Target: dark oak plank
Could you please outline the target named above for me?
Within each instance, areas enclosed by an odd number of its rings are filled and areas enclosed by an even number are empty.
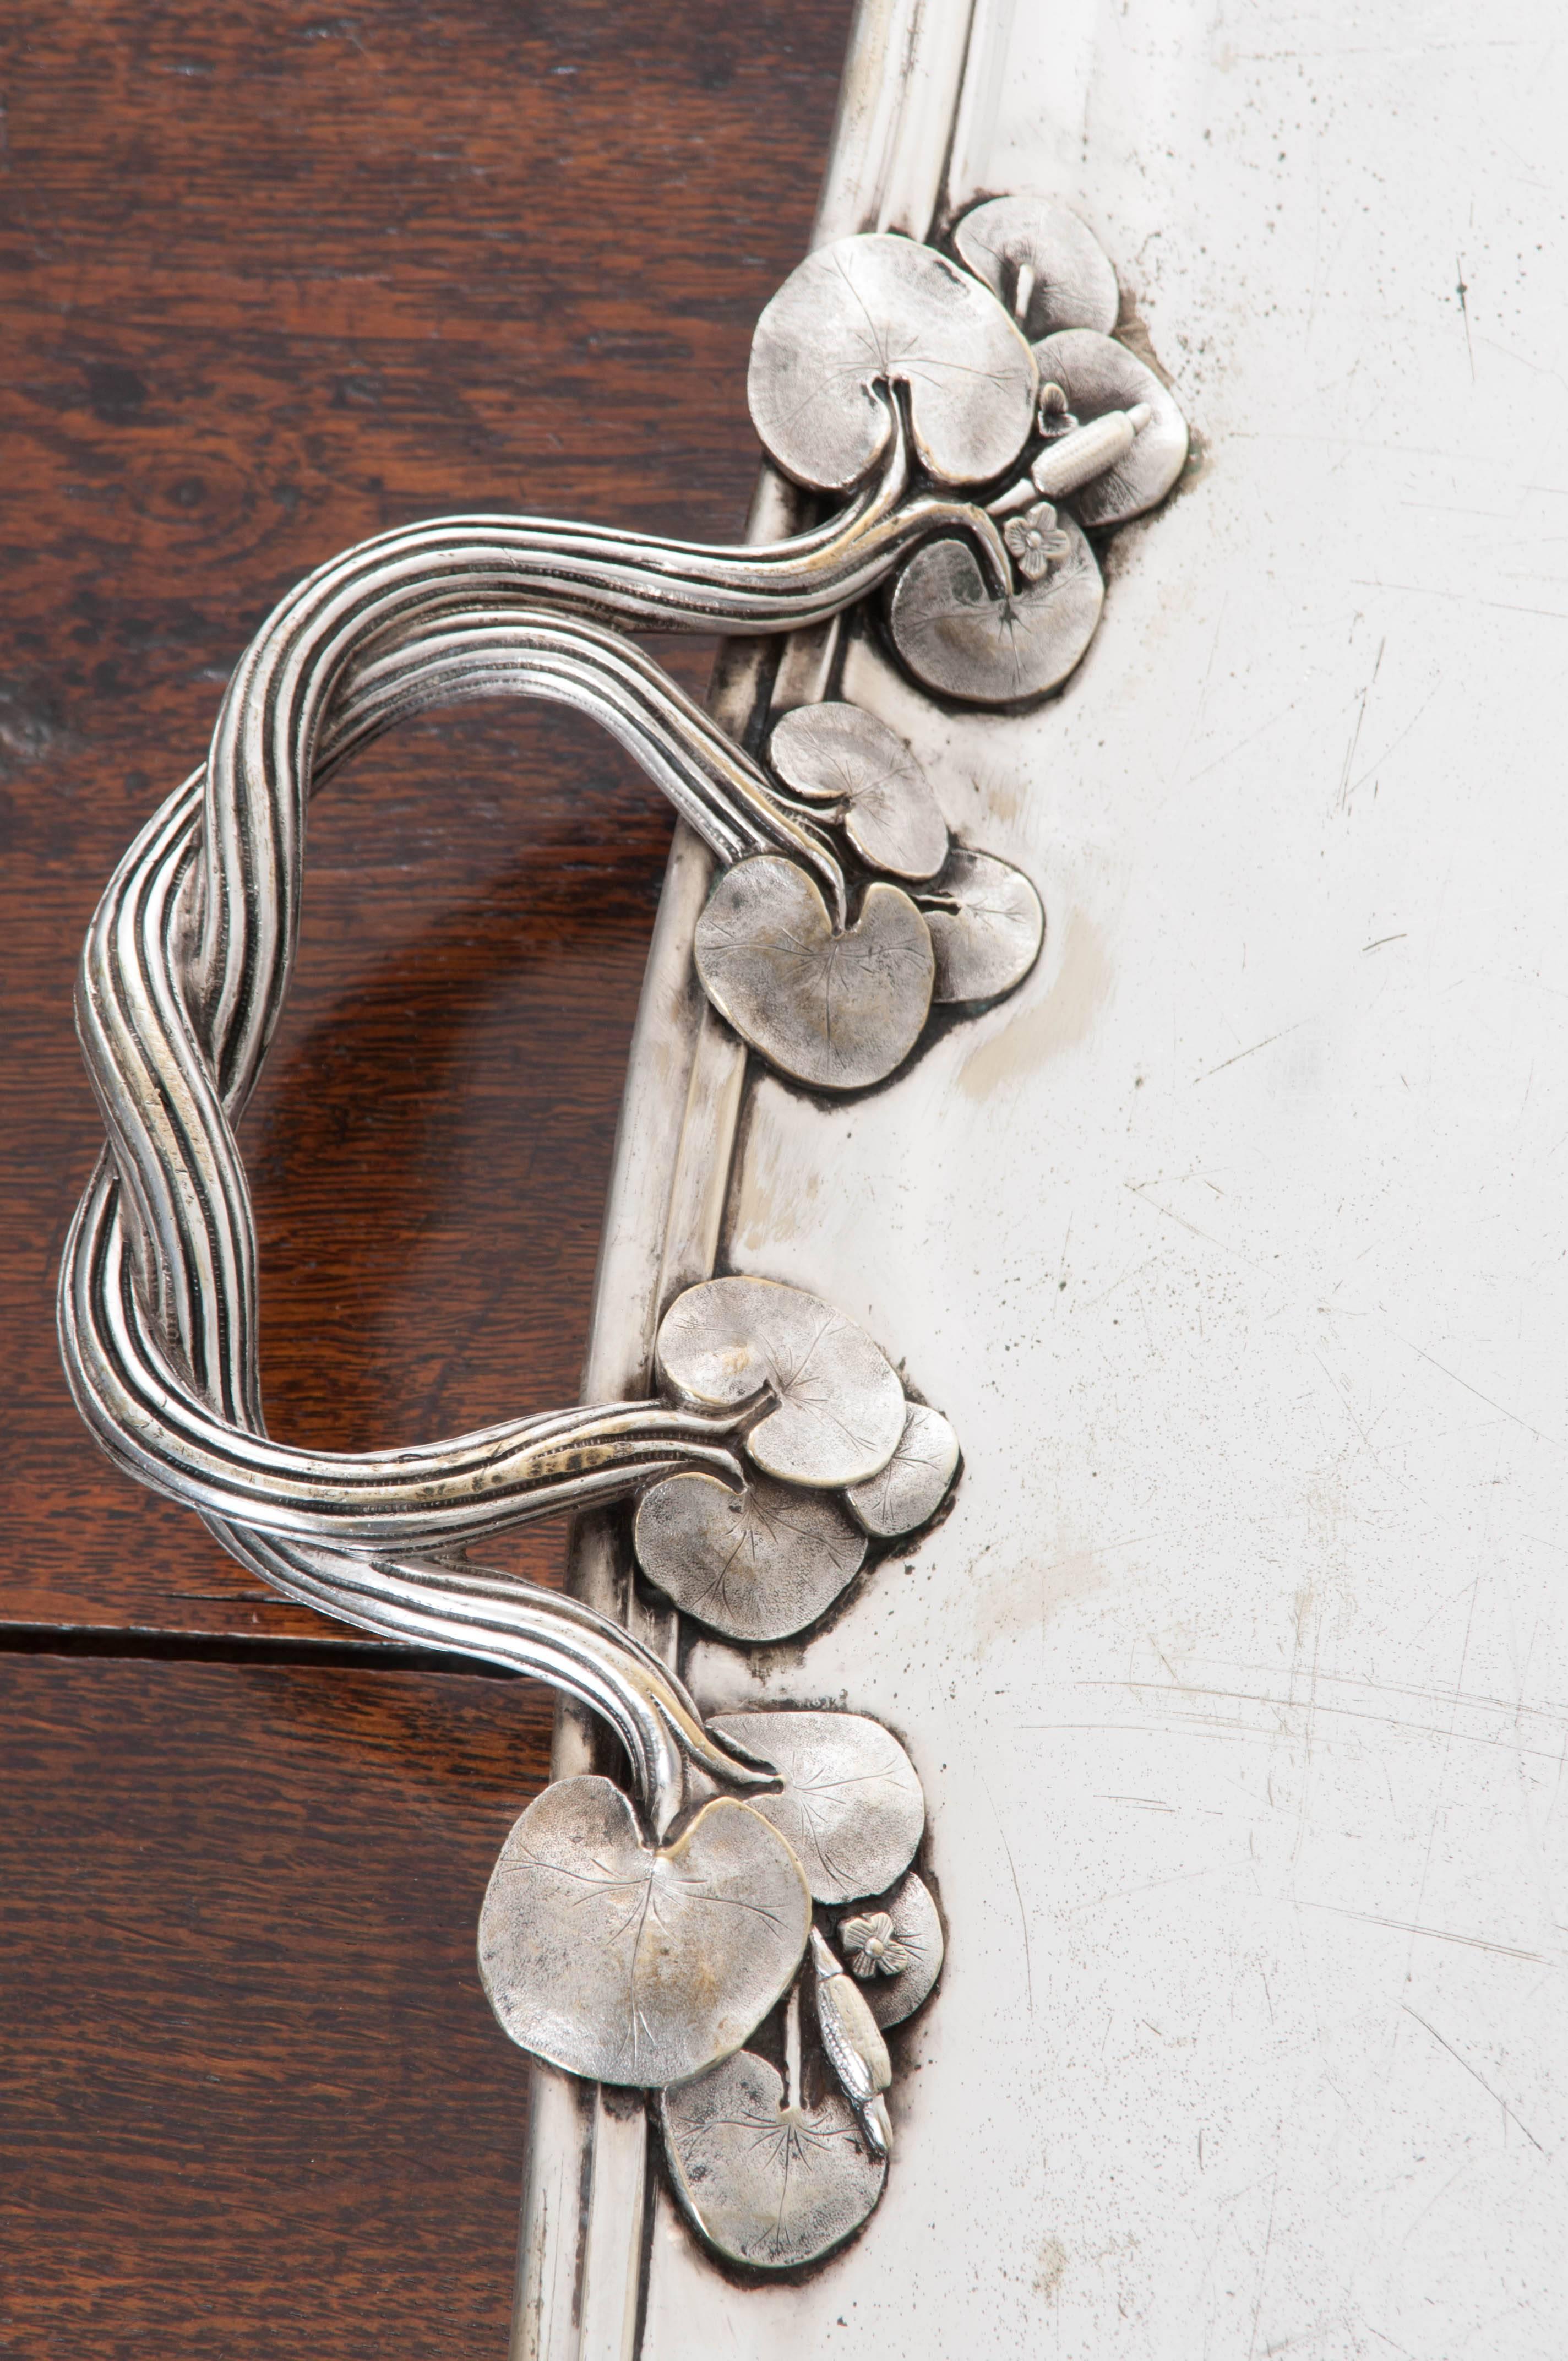
[[[0,1170],[0,1382],[7,1407],[7,1554],[0,1620],[252,1632],[320,1628],[257,1591],[188,1516],[132,1488],[95,1455],[67,1400],[52,1343],[52,1286],[64,1229],[98,1136],[69,1027],[71,972],[92,904],[142,816],[199,758],[228,668],[274,598],[325,554],[421,512],[516,506],[733,536],[755,466],[743,376],[753,316],[803,247],[831,117],[849,0],[688,0],[655,10],[589,0],[385,0],[338,16],[298,4],[16,0],[0,19],[0,820],[5,842]],[[612,748],[559,717],[515,708],[429,726],[363,758],[323,800],[314,825],[302,967],[285,1028],[247,1129],[263,1254],[264,1369],[275,1430],[342,1448],[442,1433],[575,1395],[623,1061],[668,833],[663,808]],[[516,1539],[510,1562],[554,1579],[562,1536],[549,1526]],[[670,652],[689,684],[704,677],[705,649]]]
[[[407,2361],[505,2354],[525,2133],[527,2063],[496,2026],[477,1980],[473,1932],[485,1884],[506,1828],[543,1775],[548,1727],[537,1689],[505,1678],[0,1657],[0,2350],[15,2361],[139,2355],[277,2361]]]

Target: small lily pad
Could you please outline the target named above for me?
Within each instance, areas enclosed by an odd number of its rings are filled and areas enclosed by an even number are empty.
[[[784,1783],[780,1792],[759,1794],[751,1807],[763,1814],[785,1838],[806,1875],[815,1899],[834,1904],[884,1891],[909,1865],[925,1827],[925,1800],[918,1776],[902,1745],[879,1723],[864,1716],[827,1711],[756,1711],[720,1715],[710,1719],[712,1731],[777,1770]]]
[[[1012,195],[982,203],[964,217],[953,236],[959,259],[1010,308],[1032,340],[1069,327],[1110,332],[1116,324],[1120,300],[1115,273],[1102,247],[1078,215],[1058,201]]]
[[[884,2029],[904,2020],[921,2005],[936,1983],[944,1958],[944,1940],[939,1915],[928,1889],[916,1872],[911,1872],[876,1914],[859,1913],[839,1921],[839,1947],[878,2026]],[[870,1928],[869,1940],[861,1930]]]
[[[785,2105],[784,2083],[769,2062],[744,2049],[708,2073],[663,2093],[660,2111],[672,2178],[681,2203],[709,2245],[730,2260],[762,2269],[784,2269],[812,2262],[833,2251],[870,2215],[882,2193],[887,2171],[847,2101],[833,2092],[814,2107]]]
[[[1103,584],[1093,554],[1075,522],[1063,511],[1057,520],[1069,548],[1038,580],[1003,597],[990,588],[968,543],[951,536],[936,539],[918,547],[897,577],[888,610],[890,633],[905,665],[927,686],[970,703],[998,704],[1040,694],[1061,684],[1080,662],[1097,626],[1103,601]]]
[[[678,1296],[660,1324],[657,1361],[665,1381],[691,1400],[711,1409],[735,1409],[765,1394],[777,1405],[746,1435],[745,1449],[756,1466],[780,1480],[823,1490],[854,1483],[876,1473],[893,1455],[904,1432],[905,1403],[898,1376],[874,1342],[856,1323],[806,1291],[757,1278],[728,1277],[701,1283]]]
[[[754,332],[747,386],[751,414],[761,438],[778,465],[799,482],[824,490],[846,491],[863,478],[883,455],[891,429],[888,405],[873,390],[880,384],[906,390],[913,445],[926,471],[943,485],[980,484],[1003,472],[1019,454],[1033,423],[1038,380],[1028,344],[1004,309],[978,280],[930,249],[907,238],[874,233],[845,238],[819,248],[794,271],[762,311]]]
[[[1166,496],[1181,472],[1189,448],[1188,426],[1168,390],[1151,369],[1114,339],[1089,329],[1069,329],[1048,336],[1036,348],[1043,374],[1063,389],[1069,411],[1086,426],[1107,412],[1146,404],[1150,413],[1125,455],[1071,495],[1079,521],[1090,528],[1117,524],[1145,512]]]
[[[799,708],[785,714],[774,727],[768,750],[772,767],[786,785],[802,797],[834,806],[851,843],[869,866],[905,879],[928,879],[943,865],[948,844],[948,828],[922,768],[905,741],[875,716],[850,703],[832,702]]]
[[[696,924],[695,950],[698,973],[708,998],[737,1032],[784,1073],[817,1089],[851,1091],[882,1081],[903,1062],[920,1035],[928,1012],[934,969],[929,936],[921,914],[902,889],[877,879],[867,888],[856,922],[837,933],[817,883],[806,871],[780,856],[760,853],[722,872]]]
[[[848,1505],[867,1532],[883,1539],[911,1532],[932,1516],[951,1486],[960,1458],[958,1436],[947,1418],[922,1404],[908,1406],[904,1433],[891,1460],[877,1475],[846,1491]],[[671,1480],[717,1481],[711,1478],[678,1478]]]
[[[657,2089],[700,2072],[737,2050],[786,1989],[806,1949],[811,1909],[800,1866],[774,1826],[732,1797],[707,1804],[674,1842],[656,1850],[645,1844],[629,1800],[610,1781],[595,1776],[559,1781],[545,1788],[515,1823],[491,1877],[479,1920],[479,1966],[484,1987],[503,2029],[524,2049],[568,2071],[600,2082]]]
[[[1036,962],[1044,939],[1045,913],[1031,881],[1018,869],[992,856],[956,847],[924,906],[938,965],[933,999],[943,1004],[992,1000],[1013,990]]]
[[[650,1488],[639,1505],[634,1526],[634,1549],[644,1573],[681,1611],[726,1636],[754,1643],[786,1638],[818,1620],[859,1571],[867,1549],[863,1534],[830,1495],[756,1478],[738,1491],[705,1473],[677,1474]]]

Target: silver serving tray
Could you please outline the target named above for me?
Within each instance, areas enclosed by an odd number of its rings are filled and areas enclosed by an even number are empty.
[[[1568,479],[1560,487],[1563,54],[1542,8],[1410,15],[1346,0],[1308,22],[1263,5],[1218,19],[1152,0],[1102,11],[862,5],[816,235],[888,226],[914,234],[992,189],[1063,196],[1099,234],[1202,443],[1202,467],[1164,511],[1122,533],[1095,645],[1060,698],[1020,717],[938,710],[861,646],[843,687],[911,740],[958,820],[1038,882],[1049,914],[1045,958],[1015,999],[947,1038],[872,1099],[828,1108],[741,1063],[687,983],[707,856],[676,844],[633,1051],[595,1319],[590,1391],[640,1381],[659,1303],[714,1266],[789,1279],[839,1304],[912,1366],[964,1436],[966,1474],[950,1518],[823,1632],[757,1665],[700,1642],[684,1669],[702,1707],[848,1701],[901,1732],[924,1778],[949,1949],[941,1988],[900,2056],[897,2170],[859,2241],[796,2285],[740,2285],[702,2256],[645,2153],[641,2111],[539,2069],[514,2353],[562,2361],[1019,2352],[1160,2361],[1557,2356],[1568,2329],[1568,2275],[1554,2158],[1568,2132],[1562,1767],[1568,1741],[1563,1159],[1568,1131],[1561,631]],[[624,1599],[625,1573],[602,1531],[582,1530],[574,1565],[587,1596]],[[718,709],[747,713],[752,660],[739,648],[719,667]]]
[[[1566,56],[1543,6],[1407,17],[1354,0],[1312,17],[862,0],[814,243],[757,331],[750,399],[770,451],[744,549],[712,550],[532,518],[442,519],[334,559],[274,610],[230,683],[209,761],[143,829],[93,923],[78,1011],[111,1142],[67,1248],[61,1334],[78,1402],[123,1466],[195,1508],[246,1565],[350,1621],[543,1674],[565,1696],[552,1785],[512,1830],[484,1905],[479,1965],[501,2022],[535,2058],[513,2361],[1047,2353],[1123,2361],[1258,2361],[1269,2355],[1557,2361],[1568,2326],[1558,2154],[1568,2130],[1563,2006],[1568,1668],[1563,1488],[1568,824],[1561,796],[1564,317],[1559,289]],[[255,1368],[255,1234],[234,1128],[288,987],[310,787],[351,744],[436,697],[504,686],[578,704],[624,740],[692,825],[677,830],[630,1065],[582,1406],[383,1454],[317,1455],[266,1438]],[[783,1556],[829,1531],[838,1603],[742,1627],[690,1605],[718,1518],[749,1516],[773,1477]],[[894,819],[795,776],[777,719],[895,735]],[[577,1507],[567,1601],[483,1570],[468,1545],[566,1502]],[[705,717],[626,635],[730,628]],[[1013,247],[984,246],[972,208],[1001,195],[1071,208]],[[877,1492],[916,1433],[940,1478],[900,1522]],[[750,2130],[829,2187],[819,2213],[751,2168]],[[1047,334],[1029,252],[1088,273]],[[937,1958],[947,1965],[899,2014],[880,1981]],[[983,706],[1016,659],[1052,694]],[[810,1822],[832,1758],[837,1854]],[[786,1466],[784,1410],[812,1431]]]

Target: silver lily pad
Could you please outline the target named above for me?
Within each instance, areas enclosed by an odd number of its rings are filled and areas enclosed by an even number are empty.
[[[524,2049],[568,2071],[600,2082],[657,2089],[700,2072],[737,2050],[790,1984],[806,1943],[811,1908],[800,1867],[780,1833],[749,1806],[727,1796],[707,1803],[675,1841],[657,1850],[646,1845],[628,1798],[607,1779],[585,1776],[554,1783],[515,1822],[491,1877],[479,1920],[479,1966],[484,1987],[503,2029]]]
[[[1078,215],[1058,201],[1014,195],[984,202],[963,218],[953,236],[960,260],[1007,305],[1031,339],[1076,326],[1107,333],[1116,325],[1120,298],[1114,271],[1102,247]]]
[[[787,1840],[817,1902],[839,1903],[883,1892],[909,1866],[925,1826],[925,1800],[918,1777],[903,1746],[879,1723],[864,1716],[827,1711],[753,1711],[714,1716],[709,1728],[778,1772],[784,1784],[779,1792],[759,1794],[751,1807],[763,1814]]]
[[[774,854],[758,854],[722,872],[696,924],[695,947],[697,970],[707,997],[738,1032],[785,1074],[818,1089],[856,1090],[883,1080],[904,1060],[918,1038],[928,1012],[935,967],[925,919],[902,889],[877,879],[867,888],[856,921],[837,933],[816,881],[794,863]]]
[[[956,1433],[947,1418],[922,1404],[908,1406],[903,1435],[890,1461],[876,1476],[849,1489],[845,1496],[852,1513],[868,1533],[887,1539],[912,1531],[932,1516],[950,1487],[959,1466],[959,1447]],[[716,1482],[712,1478],[674,1479]]]
[[[905,237],[873,234],[844,238],[818,249],[794,271],[762,311],[753,335],[748,385],[751,412],[759,434],[776,463],[798,482],[825,490],[845,491],[863,478],[883,456],[890,432],[890,411],[872,388],[887,384],[906,389],[913,447],[928,474],[944,485],[981,483],[1001,473],[1018,456],[1032,424],[1038,381],[1027,343],[1006,312],[980,282],[935,252]]]
[[[930,878],[943,864],[948,843],[948,828],[921,766],[905,741],[875,716],[848,702],[804,706],[785,714],[773,730],[768,757],[778,777],[799,796],[834,807],[850,841],[869,866],[911,881]]]
[[[1093,554],[1073,520],[1063,511],[1058,520],[1069,543],[1069,552],[1036,582],[1001,598],[990,588],[968,543],[951,536],[936,539],[917,548],[898,577],[889,607],[889,626],[896,649],[912,673],[926,685],[964,701],[994,705],[1040,694],[1059,685],[1073,670],[1087,648],[1101,614],[1104,588]]]
[[[1025,873],[992,856],[956,847],[923,905],[938,964],[934,999],[941,1004],[989,1001],[1013,990],[1036,962],[1044,939],[1045,916],[1038,894]]]
[[[775,1405],[746,1435],[745,1449],[756,1466],[783,1481],[822,1490],[858,1482],[873,1474],[892,1456],[904,1431],[905,1401],[897,1374],[867,1333],[827,1303],[804,1290],[757,1278],[729,1277],[706,1281],[682,1293],[665,1314],[657,1339],[658,1366],[666,1382],[696,1404],[714,1409],[736,1409],[765,1393]]]
[[[661,2112],[667,2155],[678,2199],[702,2235],[719,2254],[757,2269],[784,2269],[811,2262],[834,2250],[870,2215],[882,2193],[887,2169],[846,2100],[831,2092],[815,2107],[786,2105],[784,2082],[769,2062],[744,2049],[707,2074],[663,2094]]]
[[[649,1489],[638,1508],[634,1528],[635,1552],[644,1573],[679,1609],[719,1633],[753,1643],[786,1638],[818,1620],[859,1571],[867,1549],[864,1535],[831,1495],[756,1478],[740,1491],[704,1473],[677,1474]]]
[[[839,1947],[878,2026],[884,2029],[904,2020],[921,2005],[936,1983],[944,1958],[944,1936],[934,1899],[919,1876],[912,1871],[877,1913],[850,1915],[839,1922]],[[870,1927],[870,1940],[861,1931]],[[873,1945],[882,1947],[873,1957]]]
[[[1116,524],[1145,512],[1166,496],[1181,472],[1189,448],[1188,426],[1170,392],[1151,369],[1114,339],[1089,329],[1069,329],[1049,335],[1036,349],[1043,374],[1064,390],[1069,410],[1086,425],[1113,410],[1128,411],[1146,403],[1150,414],[1124,456],[1071,495],[1079,521],[1091,528]]]

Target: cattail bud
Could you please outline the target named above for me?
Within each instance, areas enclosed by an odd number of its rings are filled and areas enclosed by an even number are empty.
[[[1153,414],[1147,403],[1138,403],[1128,411],[1112,411],[1051,443],[1035,459],[1030,473],[1037,495],[1053,500],[1061,499],[1116,464],[1131,449],[1137,434]]]
[[[813,1928],[810,1938],[815,1975],[816,2007],[823,2045],[839,2081],[861,2120],[873,2147],[884,2157],[892,2151],[892,2126],[881,2094],[892,2081],[892,2066],[885,2042],[865,1999],[818,1931]]]

